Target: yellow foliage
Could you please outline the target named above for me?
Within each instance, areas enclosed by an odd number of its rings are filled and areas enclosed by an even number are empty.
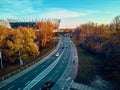
[[[10,29],[3,27],[0,26],[0,49],[4,55],[3,60],[7,60],[8,62],[13,63],[19,60],[19,51],[20,49],[22,59],[25,60],[29,59],[27,58],[32,58],[36,57],[39,53],[39,50],[37,46],[34,42],[34,41],[36,38],[35,32],[32,28],[20,27],[14,29]],[[33,52],[32,53],[32,54],[29,53]]]
[[[51,23],[49,22],[39,22],[37,25],[39,29],[39,33],[38,38],[40,43],[40,47],[46,47],[47,43],[50,43],[52,39],[53,35],[53,27]]]

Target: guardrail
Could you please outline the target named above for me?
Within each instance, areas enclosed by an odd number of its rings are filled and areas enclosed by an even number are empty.
[[[60,56],[51,64],[39,74],[26,86],[23,90],[29,90],[41,80],[49,73],[52,71],[57,64],[64,52],[64,50],[63,50]],[[37,81],[36,82],[36,80],[37,80]],[[33,85],[33,83],[34,83],[34,84]]]
[[[48,55],[53,51],[54,51],[55,48],[52,49],[45,54],[40,57],[39,56],[37,57],[31,62],[25,65],[21,66],[20,66],[15,70],[1,77],[0,76],[0,81],[3,81],[16,74],[22,71],[36,63],[41,60]],[[58,45],[57,44],[57,46],[58,46]]]

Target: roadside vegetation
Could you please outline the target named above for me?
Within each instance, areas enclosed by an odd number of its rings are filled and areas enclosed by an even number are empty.
[[[102,66],[101,67],[102,63],[101,60],[87,51],[81,47],[80,47],[76,38],[72,38],[72,40],[75,44],[77,48],[79,61],[78,65],[79,63],[78,67],[78,71],[77,75],[75,79],[75,82],[82,83],[88,85],[95,79],[96,75],[99,75],[100,73],[100,69]]]
[[[103,24],[99,25],[97,23],[89,22],[85,24],[83,24],[76,28],[74,32],[74,40],[77,46],[79,57],[79,69],[78,74],[76,78],[76,81],[79,82],[89,83],[89,79],[90,81],[92,78],[88,76],[91,76],[91,74],[99,73],[100,70],[100,73],[104,78],[105,79],[109,81],[117,88],[114,89],[119,90],[120,88],[120,65],[120,28],[120,16],[118,16],[114,18],[111,24],[106,24],[108,25]]]
[[[54,28],[58,28],[58,25],[54,25],[50,22],[42,22],[44,21],[37,23],[36,27],[22,27],[22,26],[15,28],[8,28],[1,26],[0,27],[0,50],[2,54],[1,53],[2,59],[3,69],[0,69],[0,77],[10,72],[11,72],[20,67],[20,59],[22,60],[24,65],[28,64],[28,63],[32,62],[37,58],[39,58],[43,56],[48,52],[53,49],[58,42],[58,40],[53,39],[54,35],[54,31],[53,33]]]

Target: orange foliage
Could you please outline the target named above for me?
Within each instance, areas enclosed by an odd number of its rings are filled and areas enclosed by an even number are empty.
[[[30,28],[23,27],[19,27],[15,29],[11,29],[3,27],[0,26],[0,49],[2,52],[3,55],[4,53],[3,58],[3,62],[6,61],[10,63],[18,63],[19,61],[19,48],[21,52],[21,56],[23,60],[27,60],[29,58],[33,58],[39,54],[38,48],[36,44],[34,42],[35,38],[36,40],[35,31]]]
[[[37,33],[38,39],[40,43],[39,47],[40,46],[41,47],[45,47],[51,42],[53,35],[53,27],[51,23],[49,22],[41,22],[37,23],[37,24],[39,31],[39,33]]]
[[[55,29],[58,29],[59,25],[59,23],[52,23],[52,27]]]

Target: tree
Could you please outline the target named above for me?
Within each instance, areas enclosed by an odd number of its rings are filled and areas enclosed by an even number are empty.
[[[38,48],[36,44],[34,42],[35,38],[36,40],[35,31],[30,28],[23,27],[19,27],[14,29],[4,28],[6,27],[0,27],[0,50],[2,51],[3,55],[3,60],[4,62],[13,63],[19,63],[19,51],[20,49],[22,59],[24,60],[28,60],[29,58],[33,58],[39,54]]]
[[[34,58],[39,54],[39,50],[37,46],[34,42],[35,38],[36,40],[35,30],[34,30],[31,28],[21,27],[16,28],[21,32],[22,36],[23,34],[22,40],[20,44],[21,47],[20,47],[22,58],[26,60],[30,58]]]
[[[115,30],[120,32],[120,16],[116,16],[112,22],[113,27]]]
[[[41,22],[37,23],[37,25],[39,30],[39,34],[36,36],[38,36],[39,44],[40,44],[39,47],[45,47],[49,45],[52,39],[53,35],[53,28],[52,23],[48,22]]]

